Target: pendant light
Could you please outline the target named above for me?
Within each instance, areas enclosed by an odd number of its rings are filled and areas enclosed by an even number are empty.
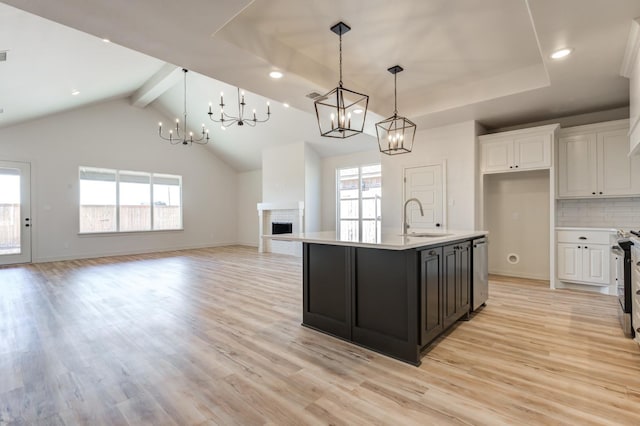
[[[186,69],[182,69],[184,77],[184,110],[183,114],[184,120],[183,124],[184,128],[180,128],[180,121],[177,117],[175,127],[175,135],[174,133],[174,129],[169,130],[168,135],[163,134],[162,123],[160,121],[158,132],[160,137],[164,140],[168,141],[173,145],[177,144],[190,145],[194,143],[202,145],[207,144],[210,138],[208,129],[206,129],[204,123],[202,126],[201,136],[198,138],[194,138],[193,132],[188,132],[187,121],[187,82],[186,78],[188,70]]]
[[[388,68],[388,71],[394,75],[394,112],[392,116],[380,122],[376,123],[376,130],[380,152],[389,155],[393,155],[407,153],[411,152],[417,127],[413,122],[406,118],[398,115],[397,104],[397,74],[403,70],[402,66],[398,65]]]
[[[234,124],[241,126],[246,124],[252,127],[255,127],[257,123],[262,123],[267,122],[270,118],[270,105],[268,101],[266,104],[266,119],[258,119],[256,115],[256,111],[254,108],[253,111],[252,116],[246,117],[244,113],[246,104],[245,101],[245,94],[243,90],[242,93],[238,87],[237,89],[237,96],[238,106],[237,104],[238,116],[229,115],[225,110],[224,96],[222,92],[220,95],[220,112],[219,119],[214,118],[214,115],[212,109],[212,105],[210,102],[208,113],[210,120],[217,123],[221,123],[222,128],[224,129]]]
[[[339,36],[339,62],[340,78],[338,86],[323,96],[315,100],[315,108],[321,136],[337,138],[346,138],[363,132],[364,125],[367,111],[369,96],[344,88],[342,78],[342,35],[348,32],[351,28],[343,22],[340,22],[331,27],[331,31]]]

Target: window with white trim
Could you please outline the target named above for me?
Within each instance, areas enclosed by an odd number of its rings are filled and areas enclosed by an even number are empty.
[[[381,164],[374,164],[365,166],[337,169],[337,223],[339,234],[342,239],[365,241],[376,241],[380,239],[381,233]]]
[[[126,232],[182,229],[182,204],[181,200],[182,176],[176,175],[118,170],[88,167],[79,167],[80,191],[80,233]]]

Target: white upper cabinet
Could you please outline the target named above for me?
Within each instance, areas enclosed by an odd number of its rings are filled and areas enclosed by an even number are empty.
[[[631,28],[628,39],[627,45],[623,59],[621,75],[630,79],[630,94],[629,98],[630,110],[630,125],[628,145],[630,153],[640,157],[640,18],[636,18],[632,22]]]
[[[482,173],[492,173],[511,172],[523,170],[541,169],[550,168],[552,164],[552,145],[557,124],[526,129],[493,134],[480,136],[480,167]]]
[[[558,142],[558,198],[581,198],[635,196],[640,194],[640,157],[633,158],[628,156],[628,119],[619,121],[562,129]]]

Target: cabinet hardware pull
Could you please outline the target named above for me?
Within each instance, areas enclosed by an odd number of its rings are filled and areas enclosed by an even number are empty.
[[[436,255],[436,252],[433,250],[432,249],[429,253],[429,255],[434,256],[432,255]]]
[[[601,191],[598,193],[601,195],[604,193]]]
[[[578,246],[578,249],[582,248],[580,247],[582,246]]]
[[[640,262],[638,262],[637,261],[636,266],[640,266]]]
[[[584,246],[584,249],[588,249],[588,247],[586,246]]]
[[[581,240],[587,240],[587,237],[581,236],[578,238]]]
[[[636,293],[636,295],[640,296],[640,290],[637,290]]]
[[[510,166],[511,170],[513,167],[514,166]]]
[[[515,168],[518,168],[520,166],[516,165]]]
[[[592,192],[592,195],[596,195],[596,192]]]

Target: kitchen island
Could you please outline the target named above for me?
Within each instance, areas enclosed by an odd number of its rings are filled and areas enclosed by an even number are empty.
[[[386,231],[372,242],[342,238],[334,232],[269,235],[263,237],[277,240],[303,242],[303,325],[326,333],[415,365],[420,365],[420,351],[461,318],[469,316],[471,304],[472,241],[488,234],[483,231],[448,231],[403,236]]]

